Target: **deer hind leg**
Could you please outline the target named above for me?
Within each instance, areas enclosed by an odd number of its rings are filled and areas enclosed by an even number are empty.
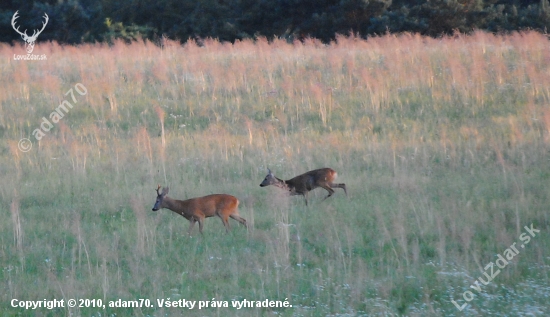
[[[308,196],[308,192],[306,191],[302,194],[305,200],[305,205],[308,206],[308,202],[307,198]]]
[[[242,224],[243,225],[247,228],[248,228],[247,224],[246,219],[243,218],[236,214],[231,214],[233,215],[228,216]]]
[[[328,198],[334,194],[336,192],[330,187],[332,186],[326,185],[322,185],[320,186],[328,191],[328,195],[322,200],[324,200]]]
[[[346,186],[344,183],[339,183],[335,184],[331,183],[330,186],[332,188],[342,188],[344,191],[347,197],[347,193]]]
[[[197,220],[199,224],[199,231],[202,236],[203,234],[203,223],[205,218],[198,218],[198,220]]]
[[[192,218],[189,219],[190,223],[189,230],[188,229],[188,234],[190,237],[193,228],[195,224],[196,220]]]
[[[224,226],[226,230],[226,232],[227,234],[230,230],[230,225],[228,219],[229,219],[229,215],[227,215],[222,211],[224,210],[218,210],[220,211],[216,211],[216,215],[221,219]]]
[[[226,233],[229,233],[230,229],[230,225],[228,220],[229,218],[228,216],[222,215],[222,217],[221,218],[226,230]]]

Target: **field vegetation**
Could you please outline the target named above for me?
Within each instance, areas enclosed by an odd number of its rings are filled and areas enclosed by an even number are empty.
[[[550,46],[545,35],[533,32],[499,36],[478,32],[470,36],[455,36],[435,39],[407,34],[368,38],[340,37],[328,46],[314,40],[299,42],[248,40],[229,44],[207,39],[202,45],[165,41],[161,47],[145,42],[61,46],[55,43],[39,43],[34,53],[47,55],[46,61],[14,61],[12,55],[24,53],[24,46],[0,45],[0,170],[3,180],[0,184],[0,243],[1,315],[142,316],[328,316],[409,316],[548,315],[549,278],[550,110]],[[72,308],[30,311],[9,307],[13,298],[29,300],[81,298],[111,300],[159,299],[218,300],[288,300],[293,308],[115,308]],[[240,214],[250,223],[248,231],[231,219],[232,231],[227,235],[219,218],[206,219],[203,237],[196,228],[191,237],[187,236],[188,221],[168,210],[151,211],[158,183],[170,187],[170,197],[182,199],[224,192],[240,198]],[[339,173],[337,181],[347,184],[348,198],[340,189],[325,202],[322,188],[310,193],[308,207],[301,197],[286,197],[279,188],[258,186],[270,169],[283,180],[316,168],[331,167]],[[477,291],[470,287],[503,252],[531,225],[540,231],[492,281]],[[65,99],[74,105],[38,142],[32,133]],[[464,304],[463,292],[470,290],[475,295],[462,312],[451,301]],[[20,138],[30,138],[33,147],[26,153],[17,148]],[[86,95],[64,95],[78,83],[86,87]]]

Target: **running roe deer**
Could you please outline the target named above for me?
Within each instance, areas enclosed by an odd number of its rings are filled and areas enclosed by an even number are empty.
[[[224,225],[227,233],[230,227],[228,220],[229,217],[236,220],[247,228],[246,220],[238,215],[238,208],[239,201],[236,197],[225,194],[214,194],[190,199],[182,201],[173,199],[167,196],[170,188],[164,187],[160,193],[159,190],[162,186],[158,185],[156,201],[152,209],[154,211],[164,208],[169,209],[190,221],[190,225],[188,233],[190,236],[195,223],[199,222],[199,230],[202,235],[203,231],[203,222],[205,218],[216,216],[220,217]]]
[[[268,167],[268,174],[260,185],[262,187],[273,185],[288,191],[292,195],[303,195],[307,207],[307,196],[308,192],[316,188],[321,187],[328,191],[328,195],[323,200],[331,196],[335,192],[332,188],[342,188],[347,195],[346,185],[343,183],[333,183],[337,176],[337,172],[330,168],[323,168],[310,171],[295,177],[289,180],[283,180],[275,177]]]

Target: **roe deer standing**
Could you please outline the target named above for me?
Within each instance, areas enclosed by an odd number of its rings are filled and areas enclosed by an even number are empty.
[[[164,187],[160,193],[159,190],[162,186],[158,185],[156,202],[152,209],[154,211],[164,208],[169,209],[190,221],[190,225],[188,234],[190,235],[196,221],[199,223],[199,230],[202,235],[203,229],[203,222],[205,218],[216,216],[220,217],[224,225],[227,233],[230,227],[228,220],[229,216],[247,227],[246,220],[238,215],[237,209],[239,201],[236,197],[225,194],[215,194],[184,200],[176,200],[166,196],[169,191],[169,187]]]
[[[316,188],[321,187],[328,191],[328,195],[323,200],[331,196],[334,192],[333,188],[342,188],[347,196],[346,185],[343,183],[333,183],[337,176],[337,172],[330,168],[321,168],[304,173],[289,180],[283,180],[274,176],[270,169],[268,169],[268,174],[260,185],[262,187],[273,185],[283,189],[289,191],[290,195],[303,195],[307,207],[307,196],[308,192]]]

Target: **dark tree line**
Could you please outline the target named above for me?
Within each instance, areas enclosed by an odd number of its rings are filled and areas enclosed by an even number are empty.
[[[467,33],[480,29],[491,32],[505,32],[534,29],[545,33],[550,25],[550,9],[549,0],[245,0],[67,0],[45,0],[35,1],[7,0],[0,3],[0,41],[13,43],[21,38],[11,27],[11,18],[18,9],[20,17],[17,21],[21,30],[28,29],[27,34],[32,35],[32,30],[41,28],[44,12],[49,15],[49,24],[39,37],[39,41],[55,40],[61,43],[106,42],[119,38],[129,41],[142,37],[155,41],[162,37],[184,41],[190,38],[197,39],[211,37],[226,41],[259,37],[297,39],[312,37],[329,43],[338,34],[357,34],[363,37],[388,33],[411,32],[435,37],[456,32]]]

